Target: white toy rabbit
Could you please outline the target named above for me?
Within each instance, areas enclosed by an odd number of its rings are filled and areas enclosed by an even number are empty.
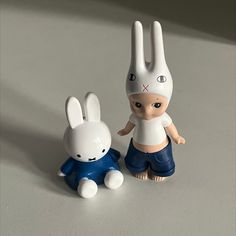
[[[85,101],[84,105],[86,118],[84,120],[80,103],[75,97],[69,97],[66,102],[66,114],[69,125],[66,130],[64,136],[64,146],[70,157],[61,167],[58,173],[59,176],[64,176],[66,182],[72,189],[77,190],[79,195],[84,198],[90,198],[96,195],[98,189],[97,185],[104,183],[107,188],[112,189],[116,189],[122,185],[124,179],[122,174],[119,170],[118,160],[120,156],[119,152],[111,148],[111,136],[108,128],[105,123],[100,120],[100,106],[99,101],[96,95],[92,93],[88,93],[85,97]]]

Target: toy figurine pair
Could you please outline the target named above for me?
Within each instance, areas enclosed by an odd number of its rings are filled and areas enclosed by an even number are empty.
[[[173,86],[172,78],[167,66],[165,59],[161,25],[156,20],[151,26],[151,34],[152,56],[150,63],[145,61],[143,43],[143,33],[142,24],[137,21],[133,23],[132,32],[132,39],[131,62],[126,82],[126,90],[132,113],[125,127],[117,133],[122,136],[126,135],[134,129],[133,137],[130,142],[128,151],[125,157],[125,164],[129,171],[136,177],[144,180],[149,178],[158,182],[162,181],[169,176],[173,175],[175,171],[175,165],[172,154],[171,140],[167,134],[167,132],[177,144],[185,144],[185,139],[179,135],[177,130],[170,117],[166,112],[168,106],[171,98]],[[119,152],[111,148],[111,136],[108,128],[100,119],[100,107],[98,99],[94,93],[88,93],[85,98],[85,121],[83,118],[81,107],[79,101],[73,97],[68,98],[66,104],[66,112],[69,125],[65,132],[64,139],[64,146],[71,157],[60,167],[59,176],[65,176],[65,180],[72,189],[77,190],[79,195],[84,198],[91,198],[97,193],[97,185],[103,183],[110,189],[116,189],[122,185],[124,179],[122,174],[119,169],[118,160],[120,156]]]

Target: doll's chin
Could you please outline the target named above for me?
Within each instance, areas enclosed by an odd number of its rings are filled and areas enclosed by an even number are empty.
[[[140,115],[136,115],[140,118],[146,120],[150,120],[154,118],[154,116],[148,116]]]
[[[150,120],[156,117],[143,117],[142,119],[146,120]]]

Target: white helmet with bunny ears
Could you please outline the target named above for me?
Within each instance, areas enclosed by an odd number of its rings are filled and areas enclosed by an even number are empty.
[[[133,94],[148,93],[152,93],[161,95],[167,98],[168,102],[170,99],[172,94],[173,86],[172,78],[166,63],[165,59],[163,42],[162,31],[160,23],[156,21],[153,22],[151,26],[151,44],[152,54],[151,63],[146,62],[144,57],[143,36],[143,30],[142,25],[139,21],[135,21],[132,27],[132,39],[131,62],[129,72],[126,83],[126,91],[128,96]]]
[[[69,125],[66,130],[64,136],[64,143],[66,150],[70,156],[79,161],[86,162],[90,162],[95,161],[101,158],[109,151],[111,144],[111,137],[110,132],[108,128],[105,123],[100,120],[100,104],[98,99],[96,95],[92,93],[88,93],[85,97],[84,110],[85,108],[85,118],[84,120],[80,103],[77,98],[73,97],[69,97],[66,102],[66,112],[67,118]]]

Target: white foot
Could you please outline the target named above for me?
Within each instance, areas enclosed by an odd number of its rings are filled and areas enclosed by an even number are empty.
[[[124,179],[123,175],[120,171],[116,170],[112,170],[110,171],[106,174],[106,175],[104,179],[105,186],[110,189],[115,189],[119,188],[122,184]]]
[[[84,198],[91,198],[95,196],[97,192],[98,188],[96,182],[92,180],[86,179],[82,179],[81,181],[80,179],[79,185],[77,189],[79,195]]]

